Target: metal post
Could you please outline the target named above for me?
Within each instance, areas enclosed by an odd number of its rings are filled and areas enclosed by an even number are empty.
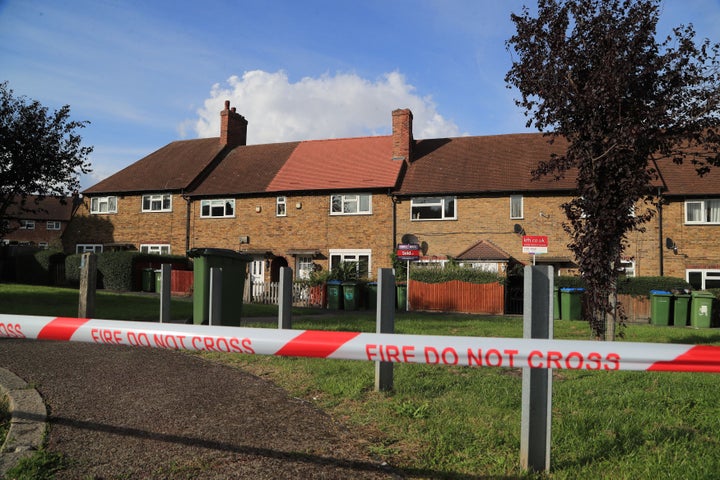
[[[392,269],[378,269],[378,274],[376,322],[376,333],[394,333],[395,305],[395,276]],[[375,361],[375,391],[389,391],[393,389],[393,363],[384,361]]]
[[[291,319],[292,301],[292,269],[288,267],[280,267],[279,297],[278,302],[279,306],[278,315],[278,329],[291,329],[292,317]]]
[[[162,264],[160,273],[161,277],[160,305],[160,323],[167,323],[171,320],[170,313],[171,289],[171,274],[172,268],[171,264]]]
[[[533,369],[524,367],[522,374],[521,453],[521,467],[534,472],[550,471],[552,388],[552,369]],[[526,266],[524,270],[524,293],[523,338],[552,339],[553,335],[553,266]]]
[[[209,325],[221,325],[222,323],[221,319],[222,305],[222,268],[214,267],[210,269],[209,296]]]
[[[78,318],[90,318],[94,316],[96,287],[97,279],[97,256],[93,253],[84,253],[81,257],[81,264],[78,313]]]

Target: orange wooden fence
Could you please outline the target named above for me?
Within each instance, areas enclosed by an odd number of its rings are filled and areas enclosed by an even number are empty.
[[[503,314],[505,303],[505,287],[499,283],[485,284],[474,284],[455,280],[448,282],[431,284],[410,280],[408,291],[410,310],[415,311],[436,311],[470,313]]]
[[[171,295],[191,295],[193,290],[194,273],[193,271],[183,270],[177,270],[173,269],[171,272]]]

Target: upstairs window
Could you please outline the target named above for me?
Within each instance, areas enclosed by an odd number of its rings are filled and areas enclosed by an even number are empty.
[[[523,219],[523,195],[510,195],[510,219]]]
[[[59,221],[47,221],[46,225],[46,229],[49,230],[60,230],[61,228],[61,222]]]
[[[284,196],[278,196],[276,199],[276,216],[281,217],[283,217],[287,215],[287,198]]]
[[[214,199],[212,200],[201,200],[201,218],[222,217],[227,218],[235,216],[234,212],[235,210],[235,199]]]
[[[370,214],[372,213],[371,200],[371,194],[344,194],[340,195],[331,195],[331,215],[355,215]]]
[[[411,220],[453,220],[457,219],[456,204],[456,197],[419,197],[411,199]]]
[[[104,214],[117,213],[117,197],[113,196],[109,196],[105,197],[95,197],[91,198],[91,214]]]
[[[685,224],[720,224],[720,199],[705,199],[703,200],[689,200],[685,202]]]
[[[34,230],[35,228],[35,221],[33,220],[20,220],[20,227],[18,227],[22,230]]]
[[[152,195],[143,195],[142,200],[142,212],[172,212],[172,202],[170,194],[154,194]]]

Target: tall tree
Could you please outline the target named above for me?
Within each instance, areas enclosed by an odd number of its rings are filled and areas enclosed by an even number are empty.
[[[79,188],[79,174],[91,172],[87,158],[94,148],[81,146],[82,139],[76,132],[90,122],[70,120],[70,107],[66,105],[51,113],[37,101],[29,101],[24,97],[15,97],[7,82],[1,82],[0,87],[0,220],[4,219],[9,206],[17,204],[20,211],[32,211],[40,208],[36,203],[26,201],[29,195],[37,195],[39,200],[48,196],[67,196]],[[0,221],[0,239],[6,232],[6,223]]]
[[[506,76],[509,88],[516,87],[522,96],[515,102],[525,110],[529,126],[534,126],[552,139],[557,136],[566,138],[569,143],[566,153],[541,161],[533,173],[534,178],[549,175],[559,178],[568,173],[577,175],[577,197],[562,205],[568,220],[563,224],[572,239],[568,246],[575,255],[587,287],[588,317],[596,338],[612,337],[616,309],[613,301],[618,270],[629,232],[641,228],[654,214],[652,184],[657,175],[654,158],[664,157],[694,165],[700,175],[720,164],[720,107],[719,45],[706,40],[696,44],[692,25],[678,27],[660,42],[655,37],[661,4],[659,0],[539,0],[536,16],[527,7],[511,17],[517,31],[506,43],[515,60]]]

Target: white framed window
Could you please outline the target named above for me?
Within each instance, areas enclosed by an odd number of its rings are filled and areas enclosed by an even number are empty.
[[[621,259],[620,263],[621,275],[624,275],[626,277],[636,277],[636,264],[634,259]]]
[[[452,196],[444,197],[417,197],[411,199],[411,220],[453,220],[457,219],[456,203],[456,197]]]
[[[49,244],[47,243],[49,242],[38,242],[38,246],[44,249],[48,249]]]
[[[524,215],[523,208],[523,195],[510,195],[510,219],[523,219]]]
[[[151,194],[142,196],[142,212],[172,212],[172,198],[171,194]]]
[[[140,250],[142,253],[155,254],[170,254],[170,244],[140,244]]]
[[[103,252],[103,244],[76,244],[76,253],[99,253]]]
[[[338,194],[331,196],[331,215],[364,215],[372,213],[372,194]]]
[[[685,200],[685,224],[720,224],[720,199],[704,199],[700,200]]]
[[[690,269],[686,271],[686,281],[691,284],[692,287],[697,290],[704,290],[712,288],[720,288],[720,270],[712,269]]]
[[[235,199],[214,199],[212,200],[201,200],[201,212],[200,214],[201,218],[221,217],[222,218],[231,218],[235,216]]]
[[[34,230],[35,228],[35,221],[33,220],[20,220],[20,227],[18,227],[22,230]]]
[[[314,266],[313,260],[311,256],[298,256],[296,259],[296,278],[302,280],[306,280],[310,278],[310,274],[313,270]]]
[[[46,225],[46,229],[49,230],[60,230],[61,228],[61,222],[59,221],[47,221]]]
[[[365,249],[353,250],[349,249],[330,249],[329,253],[330,257],[330,269],[334,268],[342,262],[351,262],[356,264],[358,278],[370,278],[370,273],[372,272],[371,257],[371,249]]]
[[[91,214],[104,214],[117,213],[117,196],[107,196],[105,197],[95,197],[91,198]]]
[[[287,215],[287,198],[284,196],[280,196],[276,197],[276,216],[281,217],[283,217]]]

